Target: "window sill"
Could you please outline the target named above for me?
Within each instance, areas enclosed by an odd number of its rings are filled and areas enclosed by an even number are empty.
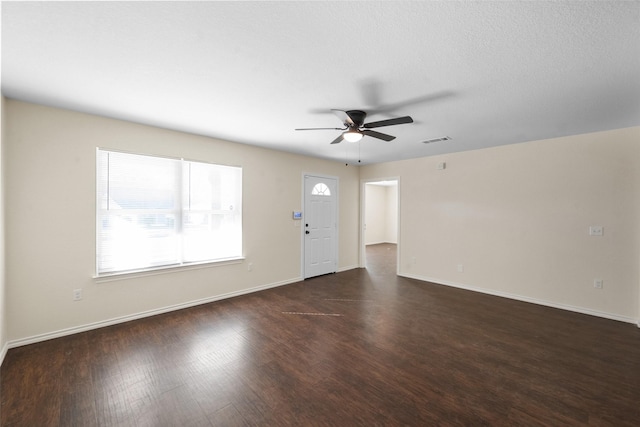
[[[223,266],[237,264],[244,262],[245,257],[237,257],[235,258],[229,258],[221,260],[203,262],[178,265],[174,265],[147,269],[131,270],[122,272],[108,273],[93,276],[94,281],[97,283],[103,283],[120,280],[173,273],[178,272]]]

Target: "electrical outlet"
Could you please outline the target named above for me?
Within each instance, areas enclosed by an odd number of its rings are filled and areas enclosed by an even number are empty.
[[[463,264],[458,264],[457,267],[457,271],[460,272],[464,272],[464,268]]]
[[[603,287],[603,280],[601,279],[594,279],[593,284],[594,288],[598,289],[602,289]]]
[[[253,267],[253,263],[251,262],[249,263],[248,264],[247,269],[248,271],[252,271]]]
[[[73,291],[73,299],[74,301],[78,301],[82,300],[82,289],[76,289],[74,290]]]

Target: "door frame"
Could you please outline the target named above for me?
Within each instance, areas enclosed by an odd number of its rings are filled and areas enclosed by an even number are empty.
[[[306,202],[305,179],[306,176],[311,176],[321,178],[332,179],[336,181],[335,207],[336,219],[336,235],[334,241],[334,251],[336,259],[336,273],[339,269],[339,234],[340,222],[339,218],[340,214],[339,203],[339,196],[340,192],[339,187],[340,182],[339,177],[320,173],[302,172],[301,181],[301,199],[302,221],[300,224],[300,245],[301,243],[300,277],[304,280],[306,279],[305,272],[306,265],[305,264],[305,227],[302,226],[305,220],[306,212]]]
[[[400,274],[401,244],[401,179],[399,176],[391,177],[385,177],[360,179],[360,222],[359,245],[359,268],[366,268],[365,222],[366,192],[366,184],[369,183],[384,181],[397,181],[397,219],[396,223],[397,229],[397,249],[396,274]]]

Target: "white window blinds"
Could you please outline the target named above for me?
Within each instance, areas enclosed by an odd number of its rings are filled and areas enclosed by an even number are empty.
[[[242,168],[197,162],[98,150],[97,165],[97,275],[235,258],[242,256]]]

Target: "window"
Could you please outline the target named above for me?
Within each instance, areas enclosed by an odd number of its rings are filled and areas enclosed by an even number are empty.
[[[313,187],[311,195],[330,196],[331,194],[329,187],[326,184],[322,183],[318,183]]]
[[[238,167],[224,166],[198,162],[98,150],[97,157],[97,275],[107,274],[236,258],[242,257],[242,169]]]

